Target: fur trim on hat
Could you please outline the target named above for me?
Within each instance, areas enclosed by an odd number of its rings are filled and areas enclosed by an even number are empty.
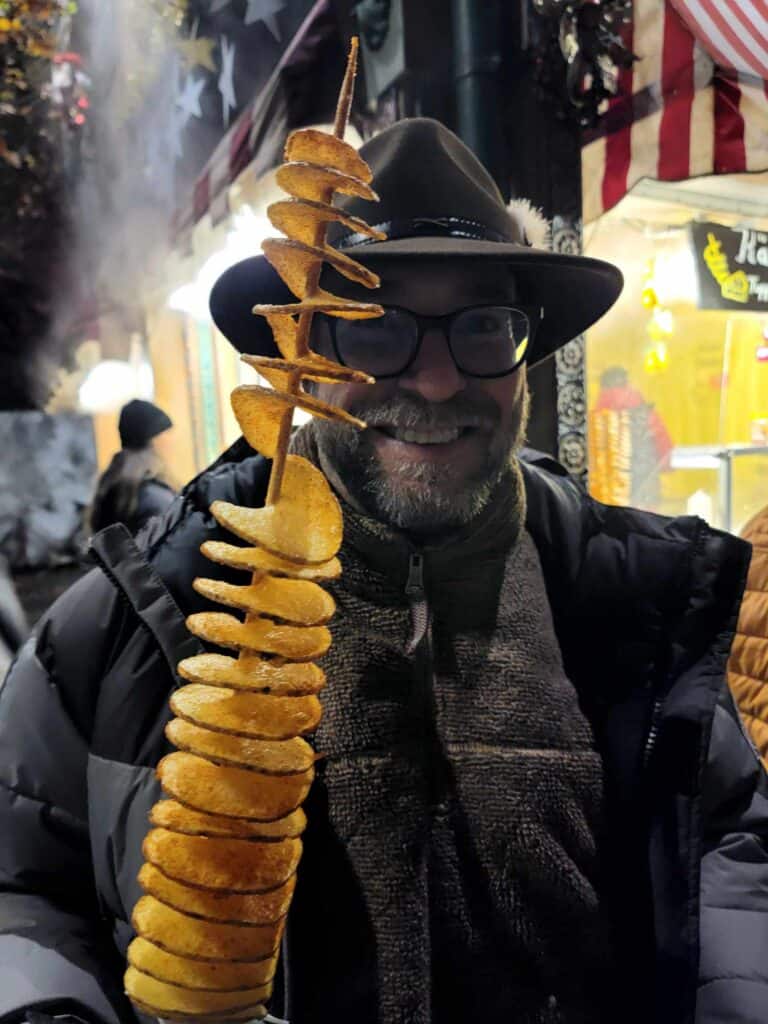
[[[521,227],[528,244],[536,248],[549,249],[551,239],[551,224],[544,215],[541,209],[536,207],[526,198],[509,200],[507,208],[511,215]]]

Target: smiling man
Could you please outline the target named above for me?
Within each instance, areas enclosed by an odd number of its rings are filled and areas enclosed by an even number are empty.
[[[420,534],[430,534],[467,523],[484,508],[504,473],[509,471],[510,453],[522,446],[527,416],[527,388],[522,361],[532,326],[528,315],[514,306],[514,281],[505,266],[490,266],[482,283],[476,280],[471,263],[458,258],[449,265],[428,259],[413,266],[390,260],[376,266],[383,282],[377,298],[385,307],[384,317],[370,321],[323,320],[315,326],[315,348],[376,377],[377,384],[318,385],[315,392],[324,400],[340,406],[366,422],[368,429],[361,432],[327,420],[314,425],[321,467],[351,505],[397,527]]]
[[[768,784],[727,689],[725,670],[749,555],[747,545],[692,518],[675,520],[595,503],[553,460],[522,451],[527,413],[526,369],[575,337],[610,307],[621,286],[619,271],[599,261],[554,254],[530,244],[532,219],[524,204],[507,210],[491,177],[458,138],[432,120],[400,121],[363,146],[381,201],[375,208],[345,199],[349,211],[380,222],[386,242],[340,234],[333,243],[379,273],[383,317],[370,321],[315,320],[316,349],[376,377],[375,385],[317,385],[319,395],[368,421],[363,431],[316,420],[295,433],[292,448],[325,470],[344,513],[343,576],[331,585],[337,607],[316,747],[323,755],[306,807],[308,827],[271,1010],[297,1024],[475,1024],[765,1024],[768,1001]],[[96,1021],[135,1021],[120,984],[149,810],[159,795],[153,768],[169,748],[163,734],[177,661],[201,649],[184,627],[184,616],[207,607],[191,580],[211,573],[199,545],[224,536],[207,511],[214,498],[255,505],[264,500],[270,466],[239,443],[186,488],[169,513],[135,544],[118,527],[94,538],[96,569],[56,603],[11,670],[0,695],[0,1020],[17,1021],[36,1008]],[[263,257],[227,270],[211,293],[214,321],[240,351],[275,355],[271,334],[251,313],[253,304],[292,301]]]

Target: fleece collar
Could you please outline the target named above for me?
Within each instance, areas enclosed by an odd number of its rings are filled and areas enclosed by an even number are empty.
[[[520,470],[516,462],[511,465],[485,509],[467,525],[438,539],[421,544],[404,532],[388,526],[356,510],[341,499],[344,521],[344,548],[364,562],[370,575],[369,585],[375,587],[381,600],[387,603],[401,603],[408,578],[411,555],[422,554],[424,561],[424,580],[427,591],[435,598],[455,596],[462,592],[470,602],[474,593],[481,593],[485,586],[484,568],[503,559],[518,542],[525,516],[525,491]],[[291,443],[291,451],[318,465],[319,461],[312,423],[295,433]]]

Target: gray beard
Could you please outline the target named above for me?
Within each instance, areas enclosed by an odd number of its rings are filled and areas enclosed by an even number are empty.
[[[337,422],[315,419],[312,424],[321,465],[327,475],[335,476],[352,499],[370,516],[393,527],[420,534],[437,534],[466,525],[486,507],[514,455],[522,447],[528,420],[529,398],[527,388],[508,431],[501,430],[499,412],[494,402],[460,397],[437,407],[413,395],[403,395],[383,403],[358,403],[349,411],[372,425],[396,422],[402,427],[436,427],[448,425],[464,412],[486,416],[495,423],[483,458],[472,472],[458,482],[443,468],[427,463],[406,462],[386,473],[380,464],[371,434]]]

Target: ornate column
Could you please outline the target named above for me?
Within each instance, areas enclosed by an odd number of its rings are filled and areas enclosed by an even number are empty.
[[[607,101],[617,90],[619,69],[635,59],[624,46],[619,32],[631,17],[631,0],[522,0],[510,10],[505,30],[511,42],[504,99],[506,113],[509,173],[514,194],[528,196],[552,222],[551,247],[556,252],[579,254],[582,250],[581,153],[582,129],[595,123]],[[584,336],[572,340],[551,359],[529,373],[534,406],[529,434],[531,444],[555,455],[573,475],[587,483],[587,423]]]

